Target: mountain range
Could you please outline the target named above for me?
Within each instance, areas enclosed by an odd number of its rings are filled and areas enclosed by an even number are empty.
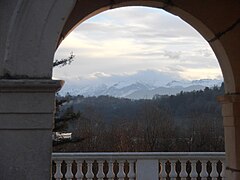
[[[223,81],[219,79],[202,79],[196,80],[191,81],[185,80],[174,80],[164,84],[153,82],[155,83],[144,81],[122,81],[113,83],[113,82],[109,83],[105,82],[97,83],[91,83],[83,85],[82,84],[68,85],[59,93],[64,94],[69,93],[73,95],[94,96],[106,95],[123,98],[136,99],[152,99],[154,95],[158,94],[159,95],[175,95],[181,91],[186,92],[202,90],[206,87],[221,86]]]

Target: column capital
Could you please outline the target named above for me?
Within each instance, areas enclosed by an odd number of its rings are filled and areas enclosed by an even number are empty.
[[[236,94],[227,94],[220,96],[217,97],[218,102],[222,104],[233,103],[240,103],[240,94],[238,93],[234,93]]]
[[[60,90],[64,83],[64,81],[62,80],[41,79],[1,79],[0,82],[0,93],[9,93],[16,92],[14,93],[27,92],[50,92],[56,92]]]
[[[42,79],[0,79],[0,130],[13,130],[26,129],[24,130],[42,129],[52,131],[53,114],[55,107],[55,92],[59,90],[62,86],[64,82],[60,80]]]

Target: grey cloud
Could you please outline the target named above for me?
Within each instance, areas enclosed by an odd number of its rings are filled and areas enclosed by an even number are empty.
[[[167,66],[168,71],[171,72],[184,72],[185,69],[186,68],[179,65],[174,65],[176,66]]]
[[[101,83],[112,84],[120,82],[134,82],[139,81],[148,82],[150,85],[151,83],[153,84],[157,82],[161,82],[163,85],[173,80],[178,80],[182,79],[180,78],[175,74],[177,73],[165,72],[160,71],[153,69],[149,69],[145,70],[142,70],[132,74],[111,74],[108,76],[95,76],[97,77],[93,79],[85,77],[85,80],[84,78],[80,78],[81,80],[80,82],[78,77],[76,77],[71,79],[70,81],[73,82],[81,84],[96,84]],[[98,72],[97,72],[96,74],[102,74]]]
[[[144,63],[152,63],[151,67],[159,66],[159,61],[161,61],[163,68],[173,63],[172,70],[170,67],[168,72],[180,72],[184,67],[187,68],[217,67],[218,66],[216,62],[208,61],[210,59],[215,59],[211,55],[210,51],[206,48],[199,35],[188,24],[180,22],[179,18],[173,18],[176,16],[169,15],[159,10],[146,10],[142,8],[138,9],[134,8],[130,9],[118,9],[118,11],[110,13],[105,13],[103,18],[99,20],[95,20],[93,19],[82,24],[76,29],[74,35],[85,42],[91,42],[90,46],[69,49],[62,47],[56,54],[56,58],[63,58],[68,56],[71,51],[76,54],[76,63],[73,68],[75,73],[83,73],[88,74],[90,70],[94,71],[98,68],[107,73],[117,71],[122,67],[121,71],[128,72],[140,69],[147,68]],[[125,40],[130,39],[134,46],[138,48],[138,51],[131,52],[129,51],[123,52],[117,57],[101,57],[101,58],[90,56],[94,52],[94,48],[102,48],[103,42],[114,40],[116,37]],[[129,64],[124,64],[127,58]],[[124,63],[120,62],[124,58]],[[135,64],[137,60],[140,64]],[[73,71],[71,67],[69,71]],[[187,50],[191,53],[186,53]],[[111,58],[111,61],[106,61]]]
[[[140,51],[136,53],[130,53],[122,54],[122,56],[133,57],[142,57],[153,58],[151,57],[155,58],[159,58],[163,57],[162,58],[166,57],[168,59],[173,59],[171,60],[178,59],[179,59],[181,55],[181,52],[179,51],[171,51],[163,50],[165,51],[159,50],[159,52],[155,51],[151,52],[152,51]]]
[[[185,57],[184,61],[180,61],[181,64],[182,62],[182,66],[184,66],[186,68],[204,68],[202,67],[209,68],[219,68],[220,71],[220,67],[217,60],[213,58],[208,58],[199,56],[195,56],[193,57]]]
[[[181,54],[181,52],[177,51],[169,51],[165,50],[163,54],[164,56],[169,58],[170,59],[179,59]]]
[[[142,32],[137,32],[137,34],[135,34],[135,36],[140,37],[146,39],[151,38],[149,39],[156,38],[176,38],[181,36],[165,32],[153,32],[155,31],[150,32],[146,31],[144,32],[140,31]]]
[[[174,16],[166,15],[163,11],[157,10],[152,11],[154,12],[148,11],[147,15],[142,12],[145,11],[141,8],[122,8],[120,13],[120,10],[103,13],[106,19],[104,23],[100,22],[88,21],[80,25],[77,31],[84,33],[88,36],[90,34],[98,39],[105,38],[110,38],[118,36],[129,38],[143,39],[152,38],[165,38],[188,37],[193,37],[200,36],[192,28],[181,20],[181,19]]]
[[[220,71],[220,67],[215,59],[209,59],[209,57],[206,61],[206,58],[196,56],[198,57],[183,57],[179,59],[180,60],[174,62],[174,65],[175,66],[181,69],[178,70],[185,69],[204,69],[202,68],[209,69],[207,68],[219,69],[219,73]]]
[[[196,52],[205,57],[211,57],[214,53],[208,49],[199,49],[201,50],[197,50]]]

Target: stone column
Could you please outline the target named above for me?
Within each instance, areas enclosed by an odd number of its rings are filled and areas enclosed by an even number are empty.
[[[159,178],[159,163],[157,159],[155,160],[137,160],[136,165],[136,179],[139,180],[158,180]]]
[[[240,94],[232,94],[230,95],[226,95],[218,97],[219,102],[222,104],[222,111],[224,128],[225,140],[226,162],[226,175],[228,180],[239,180],[240,178]]]
[[[55,107],[55,92],[61,88],[63,81],[49,80],[43,80],[38,79],[34,80],[0,80],[0,180],[49,180],[51,176],[51,165],[52,139],[53,115]]]

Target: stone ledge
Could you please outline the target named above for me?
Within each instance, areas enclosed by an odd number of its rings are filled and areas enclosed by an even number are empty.
[[[0,82],[0,93],[11,92],[17,92],[15,93],[22,92],[56,92],[60,90],[64,83],[64,81],[62,80],[57,80],[33,79],[9,79],[11,80],[5,79],[1,79]]]

